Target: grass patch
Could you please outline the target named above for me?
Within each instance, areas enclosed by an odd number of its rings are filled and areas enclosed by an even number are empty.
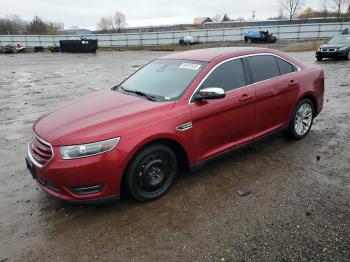
[[[303,42],[299,43],[295,43],[285,47],[286,48],[282,48],[282,51],[291,52],[299,52],[312,51],[316,51],[321,45],[325,43],[325,40],[316,40],[314,41]]]

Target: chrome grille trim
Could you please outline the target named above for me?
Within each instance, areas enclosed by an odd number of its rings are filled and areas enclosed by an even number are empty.
[[[51,144],[44,140],[34,133],[31,140],[28,144],[27,153],[28,157],[36,167],[42,168],[43,167],[54,157],[54,152],[52,147]],[[33,144],[38,148],[43,145],[41,145],[37,146],[38,142],[42,144],[47,146],[47,152],[48,153],[50,154],[50,158],[48,159],[44,159],[43,163],[39,163],[42,162],[38,159],[36,158],[41,158],[43,157],[39,155],[36,157],[34,152],[33,151]],[[40,150],[46,151],[46,150],[42,149]],[[34,141],[37,140],[37,142]]]
[[[338,50],[335,48],[322,48],[321,51],[324,52],[335,52]]]

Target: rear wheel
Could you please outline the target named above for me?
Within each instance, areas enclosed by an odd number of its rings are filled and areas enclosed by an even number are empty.
[[[287,131],[286,134],[289,138],[297,140],[304,138],[309,132],[313,123],[314,111],[314,106],[310,99],[302,99],[297,105],[295,108]]]
[[[172,150],[166,146],[161,144],[154,144],[146,147],[136,154],[127,169],[125,179],[126,187],[128,191],[134,199],[140,202],[147,202],[158,198],[167,192],[175,178],[177,171],[177,163],[176,156]]]

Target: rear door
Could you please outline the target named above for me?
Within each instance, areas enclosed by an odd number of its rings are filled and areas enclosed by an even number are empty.
[[[190,104],[192,112],[193,127],[196,151],[199,157],[198,161],[211,157],[232,147],[237,146],[252,141],[253,137],[255,113],[254,100],[254,87],[247,86],[247,81],[245,69],[242,59],[236,59],[222,63],[209,73],[200,86],[198,90],[210,87],[219,87],[225,90],[226,97],[222,99],[202,101],[198,102],[192,100]]]
[[[292,99],[297,93],[298,82],[293,79],[293,75],[291,74],[296,68],[292,65],[284,60],[272,55],[266,54],[262,55],[257,55],[246,58],[253,83],[255,87],[256,103],[256,115],[255,138],[257,138],[282,127],[288,123],[289,113],[293,105],[291,104],[294,99]]]

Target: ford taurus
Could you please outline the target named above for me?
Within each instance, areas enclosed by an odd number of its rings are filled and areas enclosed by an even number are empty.
[[[170,54],[150,62],[112,89],[91,94],[73,101],[38,119],[33,126],[33,134],[28,145],[26,160],[27,167],[39,186],[48,193],[63,200],[79,202],[98,202],[116,199],[120,196],[122,188],[138,201],[143,202],[154,200],[167,192],[171,186],[180,168],[192,170],[201,166],[213,158],[250,143],[275,132],[283,132],[288,137],[296,140],[304,138],[309,132],[315,118],[320,112],[323,106],[324,94],[324,71],[317,65],[304,63],[284,53],[274,50],[258,48],[212,48]]]

